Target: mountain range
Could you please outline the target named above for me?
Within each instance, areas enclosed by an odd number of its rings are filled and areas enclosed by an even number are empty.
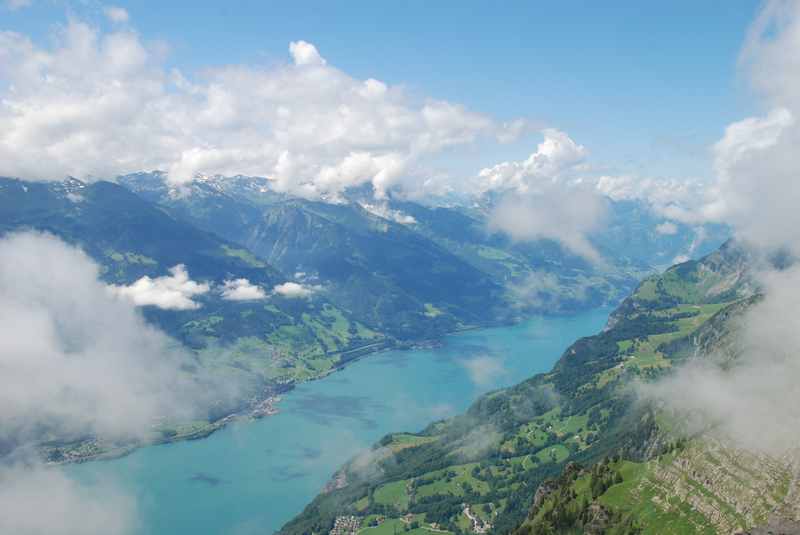
[[[523,244],[488,230],[486,205],[433,206],[392,198],[375,201],[371,191],[355,190],[336,202],[311,201],[274,192],[268,180],[250,177],[206,177],[176,188],[159,172],[129,175],[110,181],[31,182],[0,177],[0,234],[30,230],[49,233],[83,249],[100,267],[104,282],[127,292],[165,280],[177,284],[179,275],[199,289],[188,306],[162,306],[153,302],[140,303],[145,317],[192,351],[196,366],[240,387],[239,395],[217,405],[201,422],[166,426],[153,440],[189,438],[212,432],[227,415],[249,411],[294,383],[319,377],[359,356],[388,347],[402,347],[438,339],[442,334],[468,328],[508,323],[534,313],[565,313],[619,301],[646,274],[668,259],[689,252],[697,254],[720,243],[728,234],[723,227],[703,227],[701,244],[689,233],[663,234],[656,230],[662,219],[642,204],[627,202],[612,203],[612,224],[593,240],[599,252],[614,262],[598,267],[547,239]],[[79,444],[50,446],[47,455],[89,457],[113,450],[93,437]],[[231,299],[225,288],[243,281],[256,298]]]

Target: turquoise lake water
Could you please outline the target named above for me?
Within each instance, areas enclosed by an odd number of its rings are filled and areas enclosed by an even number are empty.
[[[557,318],[535,318],[514,326],[472,331],[446,337],[441,348],[385,352],[369,356],[324,379],[303,384],[285,395],[278,406],[281,413],[258,421],[233,425],[203,440],[148,447],[121,459],[70,466],[65,470],[76,479],[89,483],[97,478],[112,481],[136,498],[139,524],[135,532],[147,535],[232,535],[269,534],[280,528],[314,498],[338,467],[362,449],[368,447],[388,432],[419,431],[432,421],[461,412],[481,393],[516,383],[536,373],[548,371],[567,346],[580,337],[600,331],[610,311],[603,308],[573,316]]]

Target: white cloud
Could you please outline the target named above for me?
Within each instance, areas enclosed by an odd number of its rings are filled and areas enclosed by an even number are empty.
[[[240,278],[233,280],[226,280],[223,287],[222,294],[223,299],[233,301],[248,301],[265,299],[267,296],[266,292],[259,286],[253,284],[245,278]]]
[[[729,222],[743,241],[768,252],[783,250],[800,255],[800,181],[797,176],[800,165],[800,130],[797,119],[800,109],[800,2],[773,1],[765,4],[750,30],[742,56],[742,65],[769,111],[761,116],[747,118],[729,125],[722,138],[713,148],[716,178],[698,215],[702,218]],[[730,346],[740,353],[733,364],[726,362],[732,355],[710,355],[725,362],[725,367],[703,360],[692,363],[645,392],[663,400],[684,417],[698,419],[701,427],[712,425],[715,432],[741,446],[758,451],[781,453],[797,447],[800,425],[800,357],[800,331],[796,311],[800,305],[800,268],[796,265],[780,272],[770,271],[756,275],[766,295],[737,322],[737,337]]]
[[[599,229],[606,217],[607,203],[597,190],[584,184],[576,175],[585,168],[584,164],[588,151],[563,132],[553,129],[547,129],[542,132],[544,139],[526,160],[504,162],[480,171],[475,182],[475,190],[478,195],[493,192],[501,194],[499,202],[493,208],[489,217],[489,230],[506,232],[513,240],[524,241],[547,239],[556,241],[572,252],[594,263],[602,263],[602,259],[589,240],[589,234]]]
[[[564,173],[575,169],[586,159],[588,152],[584,146],[577,144],[565,133],[555,129],[547,129],[542,132],[544,139],[538,146],[536,151],[523,161],[503,162],[488,168],[484,168],[479,172],[477,185],[479,192],[515,190],[520,193],[525,193],[537,187],[539,183],[551,181],[559,177]]]
[[[659,399],[698,429],[707,429],[709,425],[722,438],[752,450],[781,454],[796,447],[800,434],[800,358],[797,349],[800,345],[800,325],[794,312],[800,304],[800,269],[796,266],[786,271],[762,273],[759,277],[764,286],[765,297],[736,322],[737,336],[730,346],[740,353],[732,365],[727,354],[713,354],[704,359],[695,360],[670,377],[642,390],[645,395]]]
[[[759,246],[767,248],[789,247],[796,253],[800,252],[800,238],[795,230],[800,227],[800,212],[797,208],[800,197],[800,183],[797,179],[797,170],[800,165],[800,156],[796,150],[800,139],[800,132],[792,112],[784,108],[778,108],[761,118],[749,118],[731,125],[726,130],[725,135],[714,147],[717,178],[713,192],[713,200],[704,207],[704,214],[710,219],[726,221],[734,227],[741,238]]]
[[[394,187],[424,181],[426,159],[447,149],[468,144],[482,138],[513,137],[523,131],[519,123],[499,124],[490,118],[446,101],[412,98],[401,89],[374,79],[359,80],[328,64],[313,45],[299,40],[290,44],[291,63],[270,67],[232,65],[204,70],[196,78],[168,68],[159,48],[148,48],[134,31],[122,28],[106,34],[82,22],[71,21],[60,29],[52,47],[44,48],[15,32],[0,32],[0,165],[0,174],[42,180],[62,179],[66,174],[78,177],[110,177],[147,169],[164,169],[175,184],[191,179],[197,174],[268,176],[277,190],[312,198],[335,198],[347,187],[371,182],[379,195]]]
[[[122,493],[115,487],[107,483],[89,485],[76,483],[57,468],[47,468],[35,463],[31,464],[0,465],[0,532],[18,535],[130,535],[134,533],[136,506],[134,499]]]
[[[69,436],[89,433],[112,437],[142,436],[158,417],[189,416],[197,394],[180,368],[186,357],[171,340],[145,322],[134,306],[111,295],[98,277],[98,267],[81,252],[52,237],[35,234],[22,234],[0,239],[0,367],[3,371],[0,377],[0,443],[38,439],[42,433],[58,436]]]
[[[590,235],[601,228],[607,216],[608,208],[606,200],[592,188],[579,185],[553,184],[534,192],[522,194],[512,193],[506,194],[491,212],[489,220],[489,230],[506,232],[515,241],[530,241],[544,239],[554,240],[573,253],[597,264],[603,264],[602,257],[589,240]]]
[[[294,282],[285,282],[274,287],[272,292],[287,298],[303,298],[311,296],[317,288],[312,286],[308,286]]]
[[[104,9],[105,16],[112,22],[115,23],[125,23],[129,21],[129,14],[127,10],[121,7],[115,6],[109,6]]]
[[[658,234],[665,235],[673,235],[677,234],[678,230],[677,226],[674,222],[668,221],[664,221],[656,226],[655,230]]]
[[[662,216],[682,223],[693,224],[705,222],[709,219],[702,213],[704,205],[709,199],[709,185],[707,181],[687,179],[642,177],[630,175],[603,175],[596,179],[595,184],[599,192],[615,201],[642,201],[647,203],[654,212]]]
[[[5,457],[0,465],[0,532],[27,535],[51,534],[56,535],[131,535],[136,532],[136,501],[107,482],[74,482],[60,468],[44,467],[32,456],[30,444],[53,439],[71,440],[89,435],[112,441],[145,438],[156,422],[201,418],[218,391],[208,383],[181,370],[191,361],[175,342],[145,322],[136,307],[111,295],[99,277],[99,267],[83,253],[53,237],[35,233],[9,235],[0,240],[0,428],[0,442]]]
[[[390,208],[386,203],[362,203],[360,206],[366,211],[378,217],[399,223],[405,225],[409,225],[417,223],[416,219],[412,216],[398,210]]]
[[[762,116],[751,117],[729,124],[723,136],[713,147],[715,178],[700,193],[688,191],[678,203],[661,203],[661,213],[667,218],[686,223],[723,222],[731,225],[740,239],[768,250],[784,248],[800,254],[800,236],[795,230],[800,227],[800,183],[797,179],[797,170],[800,166],[800,127],[796,118],[800,112],[800,58],[797,52],[800,42],[800,2],[771,1],[765,4],[749,31],[747,41],[741,56],[741,65],[769,111]]]
[[[326,59],[322,58],[317,49],[313,44],[301,40],[299,41],[291,42],[289,46],[289,50],[295,65],[317,65],[319,66],[326,65]]]
[[[193,300],[194,296],[207,293],[210,288],[209,284],[196,282],[190,279],[184,265],[180,264],[169,269],[171,275],[152,278],[148,276],[144,276],[128,286],[108,286],[112,293],[129,300],[138,306],[154,306],[167,310],[189,310],[199,308],[201,305]]]

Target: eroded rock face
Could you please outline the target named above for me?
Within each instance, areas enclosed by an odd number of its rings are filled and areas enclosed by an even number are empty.
[[[745,533],[745,535],[796,535],[800,534],[800,522],[783,518],[776,516],[769,521],[765,526],[755,528]]]
[[[610,516],[607,510],[601,505],[597,503],[592,503],[589,507],[588,514],[589,520],[584,527],[585,535],[601,535],[605,533],[609,525]]]
[[[684,450],[668,464],[653,463],[652,473],[640,484],[641,495],[655,493],[652,502],[660,509],[668,511],[678,503],[687,504],[720,533],[745,533],[749,526],[764,525],[780,511],[785,511],[781,518],[794,520],[796,506],[792,506],[796,476],[792,456],[779,458],[745,451],[727,446],[711,438],[704,438]],[[768,530],[751,533],[774,533]],[[777,522],[778,526],[791,524]]]

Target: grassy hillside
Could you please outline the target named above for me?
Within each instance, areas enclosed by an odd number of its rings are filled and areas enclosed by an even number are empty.
[[[304,511],[281,530],[285,534],[327,533],[337,516],[356,515],[365,527],[379,515],[385,523],[402,521],[408,514],[426,531],[505,533],[519,529],[541,533],[582,532],[589,522],[620,530],[639,530],[641,519],[617,508],[618,502],[630,503],[637,496],[656,496],[645,475],[690,455],[696,445],[676,444],[659,415],[643,404],[635,403],[633,381],[654,379],[694,355],[696,348],[720,337],[730,316],[745,307],[753,294],[747,274],[747,257],[730,243],[701,261],[681,264],[647,280],[613,314],[605,331],[577,341],[567,350],[550,373],[539,375],[511,388],[487,394],[475,402],[464,415],[433,424],[418,434],[388,435],[367,454],[361,456],[339,470],[326,489]],[[546,492],[539,492],[539,507],[529,510],[539,489],[562,488],[575,514],[558,523],[544,517],[541,503]],[[785,474],[776,466],[774,474],[752,485],[772,492],[777,501],[785,491]],[[616,456],[598,475],[580,470],[579,465],[590,466],[609,456]],[[666,513],[682,518],[683,508],[671,509],[673,492],[669,488]],[[751,516],[753,520],[762,518],[768,502]],[[661,477],[667,482],[671,476],[665,471]],[[587,497],[585,487],[598,496]],[[576,483],[582,492],[573,492]]]

